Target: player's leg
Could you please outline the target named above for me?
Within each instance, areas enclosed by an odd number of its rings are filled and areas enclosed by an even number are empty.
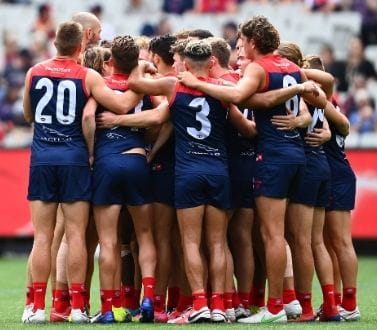
[[[21,319],[22,322],[25,322],[30,314],[32,313],[34,301],[34,294],[33,283],[31,273],[31,266],[30,268],[31,260],[31,252],[30,254],[27,261],[26,278],[26,293],[24,309]]]
[[[73,322],[88,322],[85,310],[85,286],[87,259],[87,255],[86,242],[85,238],[89,215],[89,202],[78,201],[77,202],[67,203],[62,203],[62,210],[65,223],[65,232],[68,246],[67,265],[68,278],[69,280],[72,305],[71,317]]]
[[[327,249],[330,255],[332,261],[335,290],[335,302],[337,306],[341,305],[342,297],[342,285],[339,267],[339,264],[335,253],[329,241],[326,231],[324,233],[326,249]]]
[[[330,256],[325,246],[323,233],[325,217],[325,212],[324,208],[315,207],[313,216],[312,239],[312,248],[315,265],[315,268],[317,276],[321,285],[323,295],[322,316],[321,314],[323,320],[335,320],[339,319],[338,313],[335,302],[334,292],[335,288],[334,289],[333,267]]]
[[[56,213],[58,204],[53,202],[45,202],[36,200],[30,202],[31,216],[34,228],[34,237],[33,248],[31,254],[31,276],[33,281],[34,297],[34,301],[33,312],[36,314],[40,313],[40,320],[41,322],[45,321],[45,298],[47,283],[51,269],[51,246],[53,239],[56,220]],[[32,319],[39,319],[38,314]]]
[[[356,290],[357,285],[356,281],[358,268],[357,257],[353,246],[351,232],[351,211],[331,211],[326,213],[326,231],[328,235],[329,241],[336,255],[343,286],[343,295],[341,308],[348,312],[347,315],[348,320],[350,320],[348,314],[352,314],[354,320],[358,320],[360,318],[360,314],[357,309]],[[341,315],[346,313],[341,310]]]

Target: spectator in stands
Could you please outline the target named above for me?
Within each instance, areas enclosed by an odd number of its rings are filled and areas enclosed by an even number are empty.
[[[56,27],[53,17],[52,19],[51,8],[46,2],[45,4],[41,4],[38,8],[38,16],[32,27],[32,33],[36,33],[40,32],[44,34],[46,38],[52,40],[55,36],[55,31]]]
[[[319,11],[327,13],[341,9],[341,1],[343,0],[305,0],[305,2],[308,7],[311,11]]]
[[[353,9],[357,11],[362,15],[361,38],[365,46],[372,44],[377,44],[377,0],[353,0],[354,4],[353,5]]]
[[[125,10],[126,14],[138,14],[140,15],[154,13],[158,12],[160,8],[159,7],[160,1],[150,0],[130,0]]]
[[[101,39],[110,40],[114,39],[115,35],[116,37],[115,29],[113,25],[107,21],[103,19],[103,7],[99,4],[98,4],[91,7],[90,12],[93,14],[100,20],[102,29],[101,32]]]
[[[195,11],[201,13],[235,13],[237,10],[237,1],[235,0],[196,0],[195,7]]]
[[[167,13],[178,14],[182,14],[188,11],[189,11],[193,10],[194,6],[194,0],[164,0],[163,3],[162,10]]]
[[[238,37],[238,27],[236,23],[232,21],[229,21],[223,25],[223,38],[228,42],[231,47],[231,49],[235,49]]]
[[[357,112],[353,113],[350,117],[351,130],[360,134],[364,133],[368,133],[377,132],[377,114],[375,110],[371,104],[367,104],[359,108]]]
[[[156,34],[158,35],[171,34],[172,32],[172,31],[171,25],[167,17],[162,17],[164,18],[161,18],[156,28]]]

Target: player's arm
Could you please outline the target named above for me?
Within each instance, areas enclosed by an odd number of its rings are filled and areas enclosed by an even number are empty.
[[[307,134],[305,138],[305,142],[309,145],[313,147],[317,147],[323,144],[331,139],[331,132],[329,127],[328,122],[325,117],[325,119],[323,124],[323,128],[315,128],[312,133]]]
[[[154,109],[148,110],[133,114],[121,115],[116,115],[110,112],[104,112],[98,115],[96,119],[98,128],[111,128],[115,126],[124,126],[142,128],[148,127],[156,125],[160,125],[169,119],[170,114],[169,109],[169,105],[166,99]]]
[[[160,130],[157,138],[148,156],[148,162],[150,162],[161,148],[168,140],[172,134],[173,132],[173,126],[171,122],[167,120],[162,126]]]
[[[242,113],[236,106],[232,104],[229,109],[228,118],[232,124],[238,131],[243,137],[251,138],[252,137],[256,136],[257,132],[255,122],[246,118]]]
[[[86,81],[86,86],[89,93],[93,96],[95,100],[107,109],[115,113],[120,114],[125,114],[136,106],[141,100],[143,95],[140,95],[130,90],[123,93],[117,93],[115,92],[107,86],[103,78],[98,73],[93,70],[89,69],[87,74]]]
[[[300,95],[304,93],[313,93],[314,95],[318,94],[318,88],[315,83],[310,81],[306,81],[306,82],[275,90],[273,90],[263,93],[259,93],[255,94],[251,97],[243,104],[245,107],[262,109],[266,109],[271,108],[284,103],[288,100],[297,95]]]
[[[312,80],[320,84],[322,89],[325,93],[328,100],[330,100],[333,94],[334,88],[335,78],[329,73],[321,70],[315,69],[302,69],[306,76],[309,80]]]
[[[326,106],[327,100],[326,94],[325,94],[321,88],[318,88],[318,93],[316,94],[308,93],[306,92],[302,94],[302,98],[308,103],[314,106],[315,107],[322,109]],[[302,82],[304,82],[308,80],[304,72],[302,71],[301,70]]]
[[[263,86],[265,79],[265,73],[262,67],[255,63],[250,63],[246,69],[243,77],[238,81],[236,85],[232,86],[216,85],[208,83],[198,79],[191,72],[182,72],[178,75],[179,81],[191,88],[200,90],[202,92],[226,103],[232,103],[237,105],[241,104],[257,92]]]
[[[296,117],[291,110],[287,109],[287,115],[276,115],[271,118],[271,123],[277,126],[277,130],[292,130],[298,128],[303,128],[308,127],[311,122],[312,118],[308,110],[307,106],[303,100],[301,100],[300,105],[299,112]]]
[[[347,136],[349,133],[350,129],[350,125],[349,121],[345,115],[341,112],[339,108],[337,109],[332,103],[328,101],[324,109],[325,111],[325,115],[328,121],[334,124],[337,129],[343,136]]]
[[[95,118],[96,109],[98,104],[94,98],[90,97],[87,102],[85,106],[83,111],[82,122],[82,128],[84,137],[88,148],[90,166],[93,164],[94,154],[94,142],[96,125]]]
[[[31,70],[29,70],[26,75],[25,80],[25,85],[23,99],[23,108],[24,116],[25,120],[29,123],[31,123],[34,121],[34,117],[31,110],[30,93],[30,80]]]

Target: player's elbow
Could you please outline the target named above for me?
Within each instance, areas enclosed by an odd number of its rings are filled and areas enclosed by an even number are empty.
[[[345,122],[340,123],[340,125],[338,127],[339,132],[344,136],[348,136],[350,131],[350,122],[349,124],[348,120],[343,121]]]
[[[82,119],[83,124],[84,123],[96,122],[95,121],[95,114],[93,113],[85,113],[84,111]]]

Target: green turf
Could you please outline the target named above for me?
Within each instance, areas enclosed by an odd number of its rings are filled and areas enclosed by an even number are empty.
[[[194,329],[241,328],[253,329],[260,328],[278,328],[282,329],[289,328],[293,329],[312,328],[331,329],[335,328],[340,329],[346,328],[351,329],[377,329],[377,258],[360,258],[359,268],[358,287],[359,307],[362,314],[362,321],[350,323],[332,324],[319,323],[307,324],[302,324],[247,326],[239,324],[213,325],[189,325],[189,328]],[[23,308],[24,298],[25,266],[25,258],[0,259],[0,329],[35,329],[37,328],[68,329],[80,327],[92,327],[93,325],[48,324],[39,326],[33,325],[22,324],[20,320]],[[114,326],[94,325],[106,329],[119,328],[147,329],[154,328],[180,328],[179,326],[163,325],[149,325],[134,323],[131,324],[113,325]],[[94,278],[92,292],[92,311],[96,311],[99,307],[98,290],[98,276],[96,272]],[[315,282],[314,289],[314,301],[316,307],[319,304],[321,296],[317,282]]]

